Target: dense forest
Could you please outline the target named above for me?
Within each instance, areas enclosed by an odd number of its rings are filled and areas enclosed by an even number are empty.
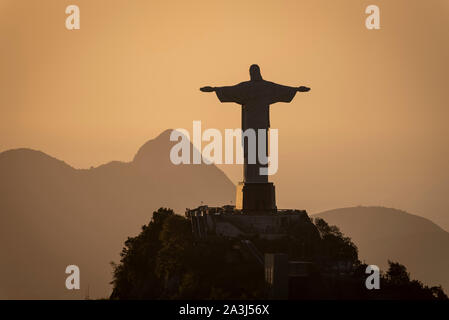
[[[121,254],[121,261],[117,264],[113,264],[113,291],[110,299],[268,299],[267,290],[264,280],[264,268],[242,250],[240,239],[213,238],[208,241],[195,242],[189,220],[175,213],[170,209],[160,208],[153,216],[148,225],[143,226],[140,234],[127,240]],[[250,239],[261,253],[287,253],[290,260],[310,261],[313,267],[308,276],[299,281],[290,283],[289,299],[448,299],[441,287],[429,287],[416,280],[411,280],[406,267],[396,262],[389,262],[389,269],[380,275],[380,290],[368,290],[365,285],[367,265],[359,261],[357,248],[350,238],[344,236],[336,226],[330,226],[322,219],[308,220],[308,222],[290,226],[287,234],[284,239],[271,240],[261,239],[257,237]],[[346,270],[336,270],[335,266],[342,264],[351,266]]]

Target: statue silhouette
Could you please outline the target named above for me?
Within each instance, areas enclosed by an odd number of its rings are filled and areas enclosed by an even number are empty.
[[[297,92],[306,92],[311,89],[305,86],[295,87],[290,87],[263,80],[259,66],[254,64],[249,68],[250,77],[249,81],[242,82],[234,86],[214,87],[207,86],[199,89],[203,92],[215,92],[220,102],[232,102],[242,105],[242,122],[241,126],[243,131],[247,129],[253,129],[257,132],[258,128],[267,130],[265,151],[267,152],[268,148],[268,130],[270,126],[269,113],[269,105],[279,102],[291,102]],[[248,164],[248,144],[242,141],[244,149],[244,182],[249,183],[268,183],[268,176],[264,175],[260,175],[260,168],[266,165],[261,164],[257,156],[258,140],[256,144],[257,147],[251,150],[256,150],[256,164]]]

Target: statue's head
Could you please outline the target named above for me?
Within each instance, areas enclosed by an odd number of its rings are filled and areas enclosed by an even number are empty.
[[[254,65],[251,65],[249,70],[250,74],[250,79],[254,81],[255,80],[262,80],[262,76],[261,75],[259,66],[256,64],[252,64]]]

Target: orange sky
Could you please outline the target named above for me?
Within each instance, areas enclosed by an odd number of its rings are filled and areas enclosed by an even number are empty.
[[[449,229],[449,169],[448,83],[449,65],[449,0],[419,1],[278,1],[180,1],[48,0],[44,1],[0,0],[0,151],[22,146],[41,150],[78,168],[94,166],[113,160],[129,161],[143,143],[168,128],[192,128],[192,120],[201,120],[204,127],[224,129],[240,126],[239,105],[220,104],[214,94],[203,94],[197,89],[204,85],[227,85],[247,80],[249,64],[258,63],[265,79],[292,86],[306,85],[312,87],[311,93],[297,95],[291,104],[276,104],[271,109],[271,125],[279,130],[279,172],[271,179],[276,183],[278,207],[304,208],[311,212],[351,205],[382,205],[400,208],[430,218]],[[377,4],[381,11],[381,30],[371,31],[364,28],[365,9],[368,4]],[[65,30],[65,7],[70,4],[78,4],[81,11],[81,31]],[[231,166],[221,166],[235,183],[240,179],[241,169]]]

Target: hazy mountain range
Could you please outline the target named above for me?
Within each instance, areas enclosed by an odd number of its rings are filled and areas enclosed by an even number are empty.
[[[172,208],[182,215],[186,207],[195,207],[203,203],[210,205],[230,204],[235,198],[235,187],[223,172],[212,165],[174,166],[169,159],[169,151],[174,142],[169,141],[169,129],[153,140],[149,141],[140,148],[131,162],[113,162],[86,170],[75,169],[63,162],[38,151],[23,149],[12,150],[0,153],[0,299],[11,298],[37,299],[42,298],[84,299],[88,293],[91,298],[107,297],[110,293],[110,282],[112,278],[110,262],[119,260],[119,253],[127,237],[136,235],[142,225],[148,223],[154,210],[163,206]],[[449,234],[430,221],[398,210],[376,207],[357,207],[329,211],[318,214],[330,223],[339,226],[344,233],[352,238],[358,247],[361,259],[370,264],[376,264],[385,269],[387,258],[405,264],[414,277],[428,284],[442,284],[447,293],[449,286],[449,277],[445,273],[449,268]],[[81,291],[68,291],[65,287],[65,267],[71,264],[79,265],[81,272]]]
[[[408,269],[412,278],[420,280],[428,285],[442,285],[446,293],[449,292],[449,233],[428,219],[395,209],[380,207],[359,207],[336,209],[320,213],[313,216],[324,218],[329,224],[337,225],[344,234],[352,238],[359,250],[359,257],[364,263],[378,265],[381,269],[386,270],[388,260],[403,263]]]
[[[149,141],[140,148],[130,163],[113,162],[87,170],[76,170],[65,163],[40,152],[27,149],[12,150],[0,153],[0,298],[84,298],[89,290],[90,297],[105,297],[109,295],[112,268],[109,263],[113,261],[118,262],[121,249],[127,237],[137,235],[141,226],[149,222],[152,212],[163,206],[173,208],[178,213],[183,214],[186,207],[197,207],[202,201],[212,205],[227,205],[235,198],[235,187],[222,171],[212,165],[174,166],[169,159],[169,151],[174,142],[169,141],[169,129],[155,139]],[[65,267],[71,264],[79,265],[81,272],[81,291],[68,291],[65,287]]]

